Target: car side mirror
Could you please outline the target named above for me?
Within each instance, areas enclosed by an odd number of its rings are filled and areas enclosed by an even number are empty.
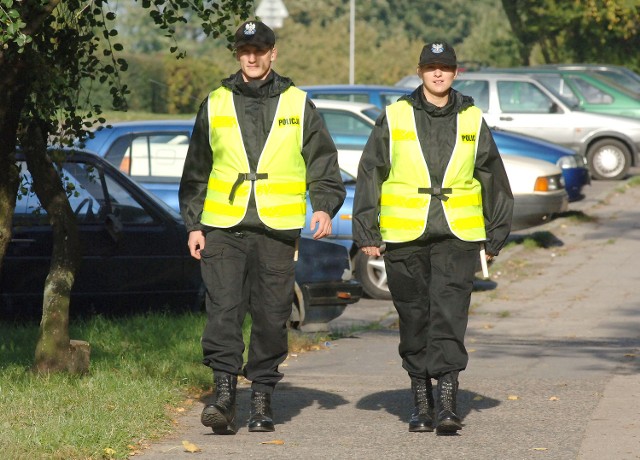
[[[113,242],[118,242],[122,235],[123,227],[122,223],[118,217],[111,213],[106,216],[105,222],[105,226],[107,231],[111,237],[115,241]]]
[[[552,102],[549,107],[549,113],[559,113],[560,111],[558,104],[556,102]]]

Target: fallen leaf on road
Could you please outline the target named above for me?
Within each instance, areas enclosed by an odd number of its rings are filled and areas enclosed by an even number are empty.
[[[286,443],[282,440],[272,440],[270,441],[266,441],[260,443],[262,444],[279,445],[283,445]]]
[[[467,351],[468,353],[472,353],[476,351],[476,349],[470,348],[472,349],[467,349]]]
[[[183,439],[182,444],[183,446],[185,451],[191,453],[200,452],[201,450],[198,446],[188,441],[184,440]]]
[[[558,397],[554,396],[553,396],[548,399],[551,401],[558,401],[559,399]]]
[[[519,398],[519,396],[515,395],[509,395],[507,399],[510,400],[518,400]]]
[[[636,357],[636,354],[632,353],[628,353],[623,356],[625,357]]]
[[[540,447],[536,447],[538,448],[533,448],[533,450],[538,451],[544,451],[548,450],[548,448]]]
[[[494,328],[494,326],[490,324],[487,324],[483,325],[483,328],[486,329],[490,329]]]
[[[477,395],[472,399],[475,401],[479,401],[484,399],[481,395]]]

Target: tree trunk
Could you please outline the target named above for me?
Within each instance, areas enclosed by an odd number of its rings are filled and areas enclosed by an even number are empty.
[[[2,269],[2,262],[12,235],[12,223],[16,200],[19,182],[19,177],[15,162],[14,155],[0,150],[0,273]]]
[[[0,61],[0,272],[2,268],[2,264],[12,233],[12,223],[19,183],[19,172],[15,164],[14,152],[16,147],[16,142],[20,116],[29,85],[30,79],[22,78],[21,71],[25,67],[21,61],[11,67]]]
[[[77,224],[62,184],[53,164],[46,154],[46,130],[41,129],[36,119],[26,128],[23,145],[28,167],[33,179],[34,190],[47,213],[53,230],[53,247],[50,270],[45,282],[42,317],[35,356],[35,369],[40,372],[56,372],[60,371],[81,372],[88,372],[88,345],[79,347],[69,341],[69,310],[70,294],[81,258],[79,249],[80,245]]]
[[[528,66],[530,62],[530,57],[531,51],[535,42],[535,36],[528,32],[527,28],[523,20],[521,19],[518,2],[511,0],[502,0],[503,8],[508,19],[513,33],[518,40],[518,50],[520,57],[520,64],[524,66]]]

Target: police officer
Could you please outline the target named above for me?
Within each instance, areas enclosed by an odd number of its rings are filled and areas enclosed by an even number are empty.
[[[288,348],[286,323],[291,313],[294,285],[294,256],[297,239],[305,222],[307,189],[313,209],[311,227],[316,240],[332,234],[331,219],[343,204],[345,193],[338,166],[336,148],[319,114],[304,92],[294,87],[292,81],[271,70],[277,55],[274,32],[261,21],[246,21],[235,33],[235,55],[240,67],[239,71],[222,81],[222,86],[210,93],[199,109],[185,163],[179,194],[181,212],[189,232],[188,245],[192,256],[201,261],[202,276],[206,289],[207,320],[202,337],[203,363],[212,368],[216,390],[213,403],[206,406],[201,415],[201,422],[218,434],[236,434],[236,377],[242,373],[252,384],[249,431],[274,431],[270,396],[283,376],[277,369],[287,356]],[[251,314],[252,324],[247,364],[243,367],[242,323],[247,312]]]
[[[457,73],[457,60],[453,48],[443,40],[426,44],[421,52],[417,72],[423,82],[415,91],[389,106],[376,122],[360,161],[354,203],[353,229],[355,241],[366,255],[380,256],[385,248],[384,258],[389,288],[400,322],[400,356],[410,379],[415,405],[409,424],[409,432],[436,431],[440,434],[453,434],[463,427],[455,405],[459,372],[466,368],[468,357],[464,344],[471,294],[481,246],[486,245],[487,260],[497,256],[510,232],[513,198],[505,170],[491,133],[472,99],[450,88]],[[437,379],[437,414],[432,389],[432,378]]]

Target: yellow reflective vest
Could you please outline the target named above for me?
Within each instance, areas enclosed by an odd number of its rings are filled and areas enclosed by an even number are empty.
[[[429,206],[433,195],[441,196],[447,223],[453,234],[461,240],[470,241],[481,241],[486,240],[480,183],[473,177],[477,146],[476,141],[480,131],[482,120],[482,111],[474,106],[457,114],[457,140],[440,187],[432,187],[429,170],[417,134],[416,125],[412,106],[404,100],[387,106],[386,112],[390,133],[390,152],[391,168],[389,176],[382,186],[380,207],[380,224],[382,239],[388,242],[408,242],[419,238],[426,230]]]
[[[305,222],[306,208],[306,166],[301,153],[303,136],[303,118],[307,94],[292,86],[280,95],[275,117],[255,172],[251,172],[235,110],[232,93],[228,88],[221,87],[210,93],[208,100],[209,126],[209,136],[213,157],[213,168],[210,175],[201,221],[204,225],[227,228],[240,224],[246,214],[251,192],[255,194],[255,202],[259,217],[264,224],[274,229],[283,230],[302,228]]]

